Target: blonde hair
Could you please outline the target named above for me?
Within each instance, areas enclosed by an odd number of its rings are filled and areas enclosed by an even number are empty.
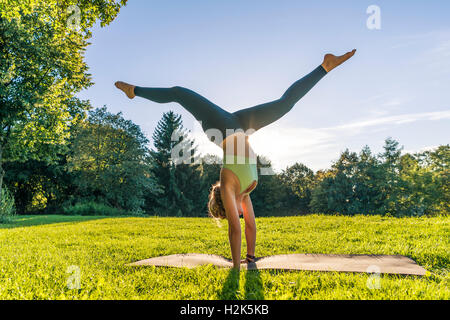
[[[209,197],[208,206],[208,210],[209,216],[214,217],[212,218],[224,219],[226,218],[226,214],[220,192],[220,181],[218,181],[212,186]]]

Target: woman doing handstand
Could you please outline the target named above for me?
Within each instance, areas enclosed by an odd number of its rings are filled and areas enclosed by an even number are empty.
[[[209,213],[212,217],[226,219],[228,220],[228,231],[233,263],[233,267],[239,269],[242,262],[240,258],[241,250],[241,230],[239,216],[243,215],[245,223],[245,234],[247,245],[246,263],[254,262],[255,258],[256,230],[255,217],[249,193],[255,189],[258,179],[256,164],[256,156],[249,144],[248,139],[249,135],[281,118],[316,84],[330,71],[350,58],[355,54],[356,49],[341,56],[326,54],[322,63],[310,73],[290,86],[280,99],[237,111],[233,113],[228,112],[191,90],[177,86],[166,88],[153,88],[135,86],[121,81],[116,82],[115,86],[121,90],[131,99],[137,96],[159,103],[177,102],[201,122],[203,130],[208,134],[212,132],[215,138],[214,142],[223,148],[223,164],[220,174],[220,180],[212,186],[208,204]],[[223,139],[216,139],[220,135]]]

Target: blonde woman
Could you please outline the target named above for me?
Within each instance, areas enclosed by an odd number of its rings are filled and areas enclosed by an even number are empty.
[[[251,192],[256,188],[258,180],[256,161],[256,156],[248,142],[248,135],[274,122],[291,110],[296,103],[330,71],[350,58],[356,53],[355,49],[341,56],[326,54],[322,63],[310,73],[290,86],[280,99],[230,113],[191,90],[178,86],[167,88],[154,88],[136,86],[119,81],[114,85],[121,90],[131,99],[137,96],[159,103],[177,102],[193,115],[202,125],[203,130],[219,132],[223,139],[215,139],[215,143],[222,147],[224,156],[219,181],[212,186],[209,198],[208,207],[210,216],[228,220],[229,239],[233,264],[234,268],[239,269],[242,262],[255,262],[256,227],[255,217],[250,196]],[[245,261],[241,261],[241,233],[240,216],[243,216],[245,223],[245,234],[247,245],[247,253]]]

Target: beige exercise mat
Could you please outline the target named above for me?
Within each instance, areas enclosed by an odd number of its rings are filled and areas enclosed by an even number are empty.
[[[407,257],[399,255],[356,255],[310,254],[287,254],[285,255],[276,255],[257,258],[255,263],[246,264],[242,262],[241,267],[247,269],[303,270],[320,271],[358,272],[381,273],[415,275],[425,275],[426,270]],[[189,253],[157,257],[139,261],[130,264],[127,266],[153,266],[182,267],[193,268],[200,265],[206,265],[210,264],[220,267],[232,268],[232,264],[231,260],[217,255]]]

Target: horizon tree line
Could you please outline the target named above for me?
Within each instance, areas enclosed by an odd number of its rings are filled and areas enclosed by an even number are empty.
[[[211,185],[219,180],[221,158],[214,155],[199,155],[195,143],[183,126],[182,117],[171,111],[164,113],[152,136],[153,147],[149,147],[149,141],[138,126],[129,120],[125,120],[121,113],[113,114],[103,107],[89,112],[88,116],[70,128],[70,138],[51,163],[34,159],[10,161],[3,164],[6,170],[5,183],[18,213],[112,214],[128,214],[190,217],[207,215],[206,203]],[[260,175],[257,189],[252,194],[252,200],[257,216],[278,216],[315,213],[352,215],[357,214],[375,214],[399,216],[414,216],[444,214],[449,214],[449,179],[450,145],[443,145],[434,150],[402,155],[402,149],[397,141],[387,137],[382,153],[375,155],[367,145],[358,153],[344,150],[329,169],[315,171],[298,162],[273,175]],[[174,163],[171,158],[173,149],[181,142],[190,147],[189,154],[193,159],[191,163]],[[270,159],[258,156],[258,169],[270,166]],[[173,141],[173,133],[177,130],[182,133],[179,141]],[[193,161],[200,156],[201,161]]]

